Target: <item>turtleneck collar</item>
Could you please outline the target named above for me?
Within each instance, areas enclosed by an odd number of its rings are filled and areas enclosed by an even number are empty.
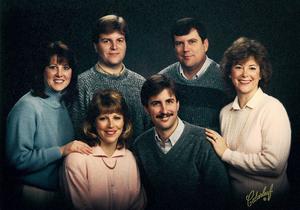
[[[45,91],[44,89],[45,94],[49,96],[48,98],[42,100],[50,106],[54,108],[58,108],[62,106],[61,99],[64,93],[60,92],[58,92],[52,89],[47,85],[45,85]]]

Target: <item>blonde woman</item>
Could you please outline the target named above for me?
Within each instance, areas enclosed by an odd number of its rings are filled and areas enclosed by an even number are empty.
[[[65,184],[65,191],[76,209],[99,209],[126,210],[143,209],[145,200],[143,192],[141,188],[139,173],[135,159],[131,152],[126,149],[126,141],[130,136],[132,132],[132,125],[129,119],[128,108],[122,95],[118,92],[114,90],[104,90],[95,93],[88,109],[87,115],[84,124],[84,132],[86,136],[86,143],[92,146],[93,152],[90,156],[78,153],[71,154],[65,159],[63,179]]]

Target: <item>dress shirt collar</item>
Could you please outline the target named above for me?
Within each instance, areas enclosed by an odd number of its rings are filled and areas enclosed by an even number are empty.
[[[108,157],[103,150],[100,145],[98,145],[93,147],[92,148],[92,153],[93,151],[92,155],[95,156]],[[116,149],[112,156],[110,157],[115,157],[124,156],[125,154],[125,147],[121,148],[123,149]]]
[[[206,56],[206,59],[200,70],[196,73],[197,74],[193,76],[192,80],[200,78],[206,71],[207,70],[209,65],[212,63],[212,60]],[[179,69],[180,73],[182,77],[188,80],[188,79],[185,75],[183,71],[182,67],[180,64]]]
[[[258,87],[258,89],[251,99],[246,103],[245,107],[251,108],[252,109],[256,107],[257,107],[258,104],[264,93],[263,92],[260,87],[259,89]],[[233,102],[232,107],[233,110],[238,110],[242,109],[239,105],[238,101],[238,97],[236,96]]]
[[[178,124],[176,128],[172,134],[169,138],[168,140],[170,140],[171,144],[171,146],[174,146],[176,142],[177,142],[181,135],[184,129],[184,124],[180,118],[178,116]],[[155,130],[155,139],[159,144],[164,141],[159,137],[159,136],[156,130],[157,129],[153,129]]]

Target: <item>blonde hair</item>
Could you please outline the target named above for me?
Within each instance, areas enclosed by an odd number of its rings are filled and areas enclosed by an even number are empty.
[[[83,124],[83,131],[86,137],[87,137],[86,141],[90,146],[94,146],[100,143],[95,125],[95,121],[98,116],[102,114],[113,113],[118,113],[123,115],[124,121],[124,125],[122,133],[118,139],[117,148],[119,149],[123,148],[126,144],[126,140],[130,138],[132,134],[132,124],[130,119],[129,110],[124,98],[121,93],[115,90],[109,89],[99,90],[93,95],[93,98],[89,105],[86,117]]]

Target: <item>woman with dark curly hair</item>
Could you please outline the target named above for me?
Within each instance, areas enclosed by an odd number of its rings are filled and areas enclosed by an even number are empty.
[[[235,41],[225,52],[221,63],[221,67],[225,74],[226,80],[231,83],[235,90],[237,95],[233,102],[224,107],[221,111],[220,116],[221,131],[222,136],[210,129],[206,129],[207,138],[211,143],[215,150],[222,160],[228,164],[229,168],[229,174],[235,197],[245,207],[264,204],[264,208],[268,208],[272,203],[276,205],[279,200],[279,196],[288,192],[288,181],[286,173],[288,159],[291,141],[291,133],[290,124],[287,113],[283,105],[275,98],[264,93],[262,90],[269,81],[271,74],[271,66],[266,48],[260,42],[243,37]]]
[[[15,202],[21,205],[20,209],[58,209],[55,203],[59,202],[59,173],[58,173],[62,158],[72,152],[79,152],[87,154],[91,153],[91,148],[86,144],[82,142],[73,140],[74,136],[73,126],[66,107],[71,104],[76,94],[76,84],[77,78],[74,55],[67,45],[60,41],[51,43],[40,51],[36,60],[36,71],[34,80],[31,91],[24,95],[14,106],[8,116],[7,125],[6,152],[6,157],[9,165],[15,173],[16,179],[20,181],[20,186],[21,202]]]
[[[78,153],[72,153],[66,159],[64,165],[63,181],[66,194],[71,200],[74,207],[81,210],[90,209],[104,210],[108,209],[125,210],[143,209],[145,202],[144,192],[141,188],[139,173],[135,159],[131,152],[126,149],[126,142],[132,134],[132,128],[128,108],[123,97],[119,91],[108,89],[106,90],[100,90],[94,94],[93,98],[89,106],[86,118],[84,122],[83,129],[86,139],[86,143],[92,146],[93,152],[91,155],[85,155]]]

